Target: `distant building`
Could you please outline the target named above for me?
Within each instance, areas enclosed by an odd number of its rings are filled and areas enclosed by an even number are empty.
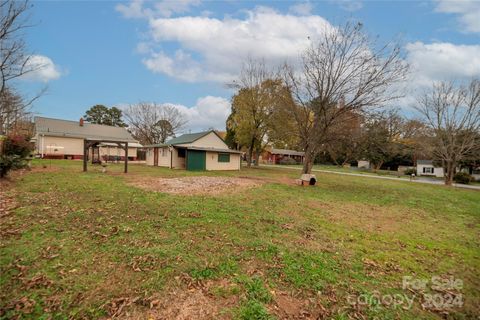
[[[427,176],[443,178],[444,174],[443,167],[435,166],[433,161],[431,160],[417,160],[417,164],[416,168],[417,172],[417,176]]]
[[[263,162],[274,164],[279,164],[283,160],[288,158],[293,160],[297,163],[300,164],[304,162],[305,154],[304,152],[294,150],[284,149],[268,148],[263,152],[262,157]]]
[[[137,149],[143,147],[131,135],[125,128],[102,125],[85,122],[81,119],[78,121],[74,121],[41,117],[34,117],[35,134],[33,140],[35,143],[35,153],[42,158],[69,159],[83,159],[84,149],[84,139],[97,140],[127,142],[129,143],[128,156],[129,160],[137,160]],[[93,153],[99,156],[101,160],[122,160],[125,156],[125,151],[116,144],[109,142],[104,142],[93,148],[90,149],[90,157]]]
[[[145,146],[147,148],[146,163],[151,166],[159,166],[178,169],[195,170],[240,170],[241,160],[241,151],[230,150],[218,133],[212,130],[210,131],[187,134],[171,139],[162,144],[157,144]]]

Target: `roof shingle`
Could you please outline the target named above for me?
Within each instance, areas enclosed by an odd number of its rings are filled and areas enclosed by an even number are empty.
[[[137,142],[125,128],[121,127],[117,127],[95,124],[84,122],[83,126],[80,126],[78,121],[63,120],[43,117],[35,117],[34,120],[36,133],[45,135],[87,139],[96,140],[107,140],[125,142]]]

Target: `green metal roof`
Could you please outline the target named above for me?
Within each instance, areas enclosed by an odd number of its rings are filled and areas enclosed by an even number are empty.
[[[203,132],[184,134],[178,137],[169,140],[164,144],[170,145],[174,145],[191,143],[199,139],[213,131],[205,131]]]
[[[146,147],[162,147],[176,145],[192,143],[197,140],[203,137],[212,132],[216,133],[215,131],[211,130],[207,131],[195,133],[184,134],[178,137],[173,138],[169,140],[162,144],[147,145]]]

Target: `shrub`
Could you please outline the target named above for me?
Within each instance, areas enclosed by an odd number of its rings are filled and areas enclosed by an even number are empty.
[[[410,169],[406,169],[404,172],[405,175],[411,176],[413,174],[417,175],[415,174],[417,173],[415,168],[408,168]]]
[[[286,158],[282,158],[279,162],[279,164],[284,165],[294,165],[298,163],[293,159],[288,157],[284,157]]]
[[[7,136],[3,143],[3,149],[0,156],[0,178],[5,177],[9,171],[19,169],[26,167],[27,163],[26,158],[29,156],[33,149],[33,145],[28,141],[26,137],[22,136]]]
[[[474,181],[474,179],[470,174],[463,172],[459,172],[455,174],[453,179],[456,183],[465,184],[469,184],[469,183]]]

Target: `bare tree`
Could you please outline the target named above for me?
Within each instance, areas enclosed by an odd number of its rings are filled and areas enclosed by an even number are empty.
[[[475,153],[478,148],[478,137],[480,133],[480,79],[474,79],[467,85],[456,85],[451,82],[445,82],[435,83],[430,91],[424,92],[418,99],[418,104],[416,108],[420,113],[428,126],[432,132],[433,154],[436,159],[441,161],[444,169],[446,185],[451,185],[457,167],[460,161],[468,160]]]
[[[304,173],[311,173],[314,158],[320,150],[329,141],[324,141],[332,136],[328,132],[342,119],[341,115],[347,112],[362,112],[363,108],[381,106],[402,95],[390,89],[392,85],[404,81],[409,68],[402,57],[399,44],[392,44],[380,45],[364,33],[362,24],[348,24],[331,30],[325,30],[319,40],[314,42],[302,55],[301,71],[297,72],[293,67],[287,65],[284,69],[284,79],[297,105],[291,108],[291,116],[296,120],[298,133],[303,148],[305,152]]]
[[[28,23],[28,17],[26,14],[31,5],[26,1],[2,0],[0,3],[0,87],[0,93],[7,89],[9,82],[37,69],[43,67],[29,63],[31,59],[31,54],[27,53],[26,44],[25,44],[23,31],[30,26]]]
[[[0,0],[0,133],[7,134],[20,128],[25,126],[30,116],[29,110],[34,101],[45,93],[46,87],[42,89],[39,93],[32,98],[26,97],[15,90],[13,81],[18,78],[43,67],[42,65],[30,63],[32,55],[27,52],[27,48],[24,39],[24,31],[32,25],[28,24],[29,17],[27,13],[31,6],[28,1]]]
[[[154,144],[163,143],[170,137],[174,137],[178,131],[184,127],[187,122],[185,115],[173,106],[162,104],[141,102],[137,104],[131,105],[124,110],[124,116],[128,124],[128,128],[134,136],[137,139],[143,144]]]
[[[33,98],[27,98],[12,89],[6,88],[0,94],[0,134],[9,134],[12,132],[24,131],[23,128],[25,128],[27,122],[31,121],[31,115],[30,108],[35,101],[45,92],[46,88],[45,88]]]

